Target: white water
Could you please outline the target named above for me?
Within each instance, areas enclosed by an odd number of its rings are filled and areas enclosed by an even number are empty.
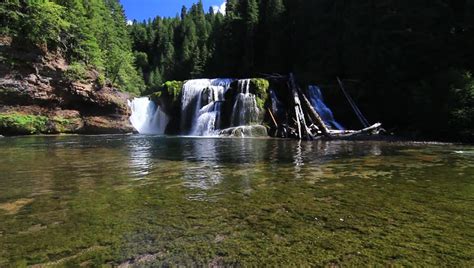
[[[259,111],[255,95],[250,93],[250,79],[243,80],[239,80],[238,84],[239,88],[239,93],[236,98],[233,108],[231,120],[231,126],[241,126],[254,124],[258,123]]]
[[[221,111],[221,104],[224,100],[224,94],[229,88],[233,80],[231,79],[197,79],[187,81],[183,87],[181,112],[182,110],[181,127],[183,133],[194,136],[217,136],[219,127],[219,118]]]
[[[128,101],[128,104],[132,111],[132,114],[130,118],[130,121],[135,129],[141,134],[155,134],[160,135],[164,134],[169,121],[169,117],[162,111],[161,107],[157,105],[147,97],[140,98],[136,98],[131,101]]]
[[[270,95],[272,102],[272,111],[275,116],[280,117],[285,113],[284,108],[282,103],[278,98],[276,93],[274,90],[270,89]]]
[[[344,127],[335,120],[334,117],[333,113],[329,107],[325,104],[323,98],[320,88],[316,86],[312,85],[308,87],[308,89],[310,101],[312,105],[316,110],[326,124],[327,125],[332,129],[340,130],[344,130]]]

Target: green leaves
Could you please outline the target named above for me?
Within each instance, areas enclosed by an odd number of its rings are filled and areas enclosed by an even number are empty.
[[[1,29],[2,34],[8,34],[26,41],[27,42],[39,45],[47,49],[55,49],[60,43],[64,41],[65,34],[68,30],[71,24],[65,18],[65,8],[53,2],[45,0],[39,1],[28,1],[24,2],[9,0],[0,5],[0,10],[2,26]]]
[[[123,10],[118,0],[90,0],[86,1],[74,0],[32,0],[26,1],[8,0],[0,5],[1,25],[1,33],[13,36],[18,45],[27,47],[32,46],[39,46],[45,52],[55,52],[58,47],[63,54],[72,64],[66,74],[69,79],[85,80],[84,69],[96,69],[100,74],[99,86],[105,85],[107,81],[120,89],[138,94],[144,89],[143,79],[135,67],[135,58],[132,52],[131,40],[128,31]]]

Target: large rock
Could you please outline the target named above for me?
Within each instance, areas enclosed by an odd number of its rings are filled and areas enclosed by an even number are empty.
[[[234,127],[222,130],[218,133],[222,136],[233,137],[268,137],[268,135],[267,128],[263,126],[259,125],[253,125],[249,126],[244,126]]]
[[[119,134],[132,133],[134,130],[128,121],[128,116],[123,117],[103,116],[92,116],[90,117],[84,117],[84,128],[82,132],[86,134]]]

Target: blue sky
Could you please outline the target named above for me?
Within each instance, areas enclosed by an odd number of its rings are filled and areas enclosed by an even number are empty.
[[[126,14],[128,19],[131,20],[135,19],[139,21],[145,20],[149,18],[153,18],[158,15],[165,17],[173,17],[180,12],[182,6],[184,5],[188,7],[199,0],[120,0],[125,9]],[[206,13],[210,6],[221,6],[224,0],[202,0]]]

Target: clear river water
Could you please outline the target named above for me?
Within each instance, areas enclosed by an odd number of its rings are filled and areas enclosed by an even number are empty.
[[[0,139],[0,266],[98,266],[102,265],[126,267],[141,266],[343,266],[391,265],[474,267],[474,147],[463,145],[365,141],[302,142],[270,139],[191,138],[130,135],[126,136],[38,136]]]

